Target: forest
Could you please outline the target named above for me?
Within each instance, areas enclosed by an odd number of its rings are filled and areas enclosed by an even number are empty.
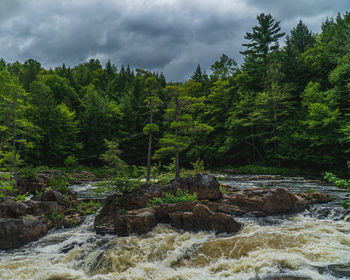
[[[174,162],[178,170],[199,160],[203,161],[206,168],[214,168],[230,166],[259,165],[322,171],[344,169],[350,154],[350,14],[346,13],[321,23],[321,33],[315,34],[300,20],[289,33],[283,32],[278,21],[269,14],[258,14],[256,24],[246,33],[242,47],[243,63],[239,66],[234,59],[224,54],[207,69],[203,70],[200,65],[193,65],[194,73],[187,81],[167,81],[163,73],[150,72],[142,69],[132,69],[128,66],[116,66],[109,61],[103,66],[97,58],[73,67],[64,65],[52,69],[45,69],[37,60],[29,59],[23,63],[0,60],[0,168],[47,166],[51,167],[74,166],[80,165],[94,167],[103,166],[107,150],[129,165],[148,166],[148,178],[151,164],[159,167]]]

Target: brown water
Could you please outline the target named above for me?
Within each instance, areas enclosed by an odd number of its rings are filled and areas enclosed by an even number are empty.
[[[18,249],[0,253],[0,279],[48,279],[52,280],[67,279],[117,279],[122,280],[133,279],[137,280],[156,279],[162,280],[213,279],[262,279],[267,275],[292,275],[308,277],[315,280],[350,279],[350,223],[343,220],[344,212],[336,202],[330,205],[317,206],[301,214],[292,216],[261,218],[238,218],[246,225],[238,234],[216,236],[212,233],[205,232],[193,233],[183,232],[164,225],[157,226],[152,232],[139,236],[120,237],[96,235],[92,230],[93,216],[88,217],[83,224],[76,228],[65,230],[55,230],[39,240]],[[252,186],[247,179],[246,186]],[[232,177],[229,181],[234,184]],[[320,211],[324,217],[320,218]],[[306,185],[311,183],[305,181]]]

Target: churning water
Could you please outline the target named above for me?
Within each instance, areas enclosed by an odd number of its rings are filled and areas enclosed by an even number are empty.
[[[62,230],[53,230],[42,238],[19,249],[0,252],[0,279],[41,279],[45,280],[82,279],[95,279],[144,280],[148,279],[171,280],[200,279],[263,279],[269,276],[284,275],[304,277],[317,280],[350,279],[350,223],[343,220],[347,213],[340,207],[339,200],[344,194],[331,186],[316,182],[307,181],[303,178],[259,177],[234,176],[226,179],[225,183],[240,188],[255,186],[275,187],[280,185],[294,190],[312,188],[333,193],[338,199],[330,204],[314,206],[300,215],[260,218],[238,218],[246,225],[238,234],[216,236],[212,233],[204,232],[192,233],[176,230],[164,225],[157,226],[152,232],[139,236],[120,237],[96,235],[93,230],[93,216],[88,216],[79,227]]]

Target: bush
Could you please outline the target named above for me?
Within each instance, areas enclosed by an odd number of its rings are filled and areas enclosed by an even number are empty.
[[[64,166],[65,166],[67,170],[71,170],[75,167],[76,167],[78,163],[76,157],[73,155],[69,155],[69,157],[68,155],[64,161]]]
[[[12,194],[10,193],[17,190],[14,188],[15,182],[15,180],[11,180],[11,176],[9,173],[1,172],[0,175],[0,198],[2,198],[10,194]]]
[[[68,189],[69,182],[68,178],[62,175],[59,176],[51,178],[49,182],[49,188],[61,192],[66,192]]]
[[[24,179],[22,180],[35,181],[38,179],[38,174],[36,169],[32,167],[24,167],[19,169],[18,174],[19,178]]]
[[[126,192],[131,192],[139,188],[142,184],[143,183],[139,180],[135,179],[131,179],[124,177],[114,177],[114,178],[102,181],[95,184],[98,187],[93,191],[97,194],[109,194],[121,195]]]
[[[184,191],[179,188],[178,188],[175,196],[169,193],[165,192],[163,193],[163,197],[155,197],[149,201],[148,205],[149,207],[154,205],[169,204],[173,204],[183,202],[190,202],[199,200],[196,193],[190,195],[188,191]]]
[[[91,200],[87,202],[83,202],[79,203],[77,211],[83,215],[89,215],[96,214],[97,212],[101,207],[101,206],[100,202],[95,202]]]
[[[345,189],[346,189],[347,192],[350,193],[350,179],[343,179],[339,178],[332,173],[328,172],[326,172],[324,178],[324,179],[340,188]],[[350,196],[348,193],[348,199],[346,200],[342,200],[342,206],[346,209],[348,209],[350,206]],[[350,161],[348,161],[348,168],[350,168]]]

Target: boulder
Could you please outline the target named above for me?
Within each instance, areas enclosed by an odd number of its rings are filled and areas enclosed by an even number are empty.
[[[240,231],[242,227],[242,224],[234,220],[234,219],[231,215],[218,212],[214,212],[210,217],[210,222],[212,227],[216,234],[225,233],[232,233]]]
[[[193,176],[191,175],[186,178],[180,178],[174,179],[170,181],[171,189],[174,194],[175,194],[178,188],[182,189],[183,191],[187,191],[191,194],[197,193],[198,199],[202,200],[206,199],[207,200],[218,200],[222,195],[219,182],[216,180],[215,176],[208,174],[197,174]]]
[[[212,226],[211,223],[210,218],[213,213],[209,208],[208,206],[200,204],[197,204],[193,209],[194,223],[195,221],[195,228],[199,230],[212,230]]]
[[[0,249],[2,250],[12,248],[17,248],[29,242],[36,240],[47,232],[50,226],[46,224],[41,223],[39,219],[31,216],[26,216],[19,219],[10,218],[6,219],[0,219]]]
[[[154,213],[150,211],[144,211],[144,212],[132,214],[120,215],[115,217],[114,221],[114,225],[115,233],[121,236],[126,236],[134,233],[139,234],[146,233],[152,230],[156,226],[156,221]]]
[[[43,201],[53,201],[58,203],[62,202],[63,198],[63,196],[60,192],[52,190],[47,190],[43,192],[41,199]]]
[[[250,188],[226,196],[218,202],[218,211],[228,214],[234,214],[238,215],[249,214],[253,214],[257,216],[280,214],[296,211],[298,211],[300,206],[298,198],[295,194],[284,188],[278,188],[270,190],[264,190],[256,188]]]
[[[29,208],[25,203],[16,201],[12,198],[10,197],[5,197],[0,203],[0,211],[1,217],[8,218],[15,218],[19,217],[28,213]]]

